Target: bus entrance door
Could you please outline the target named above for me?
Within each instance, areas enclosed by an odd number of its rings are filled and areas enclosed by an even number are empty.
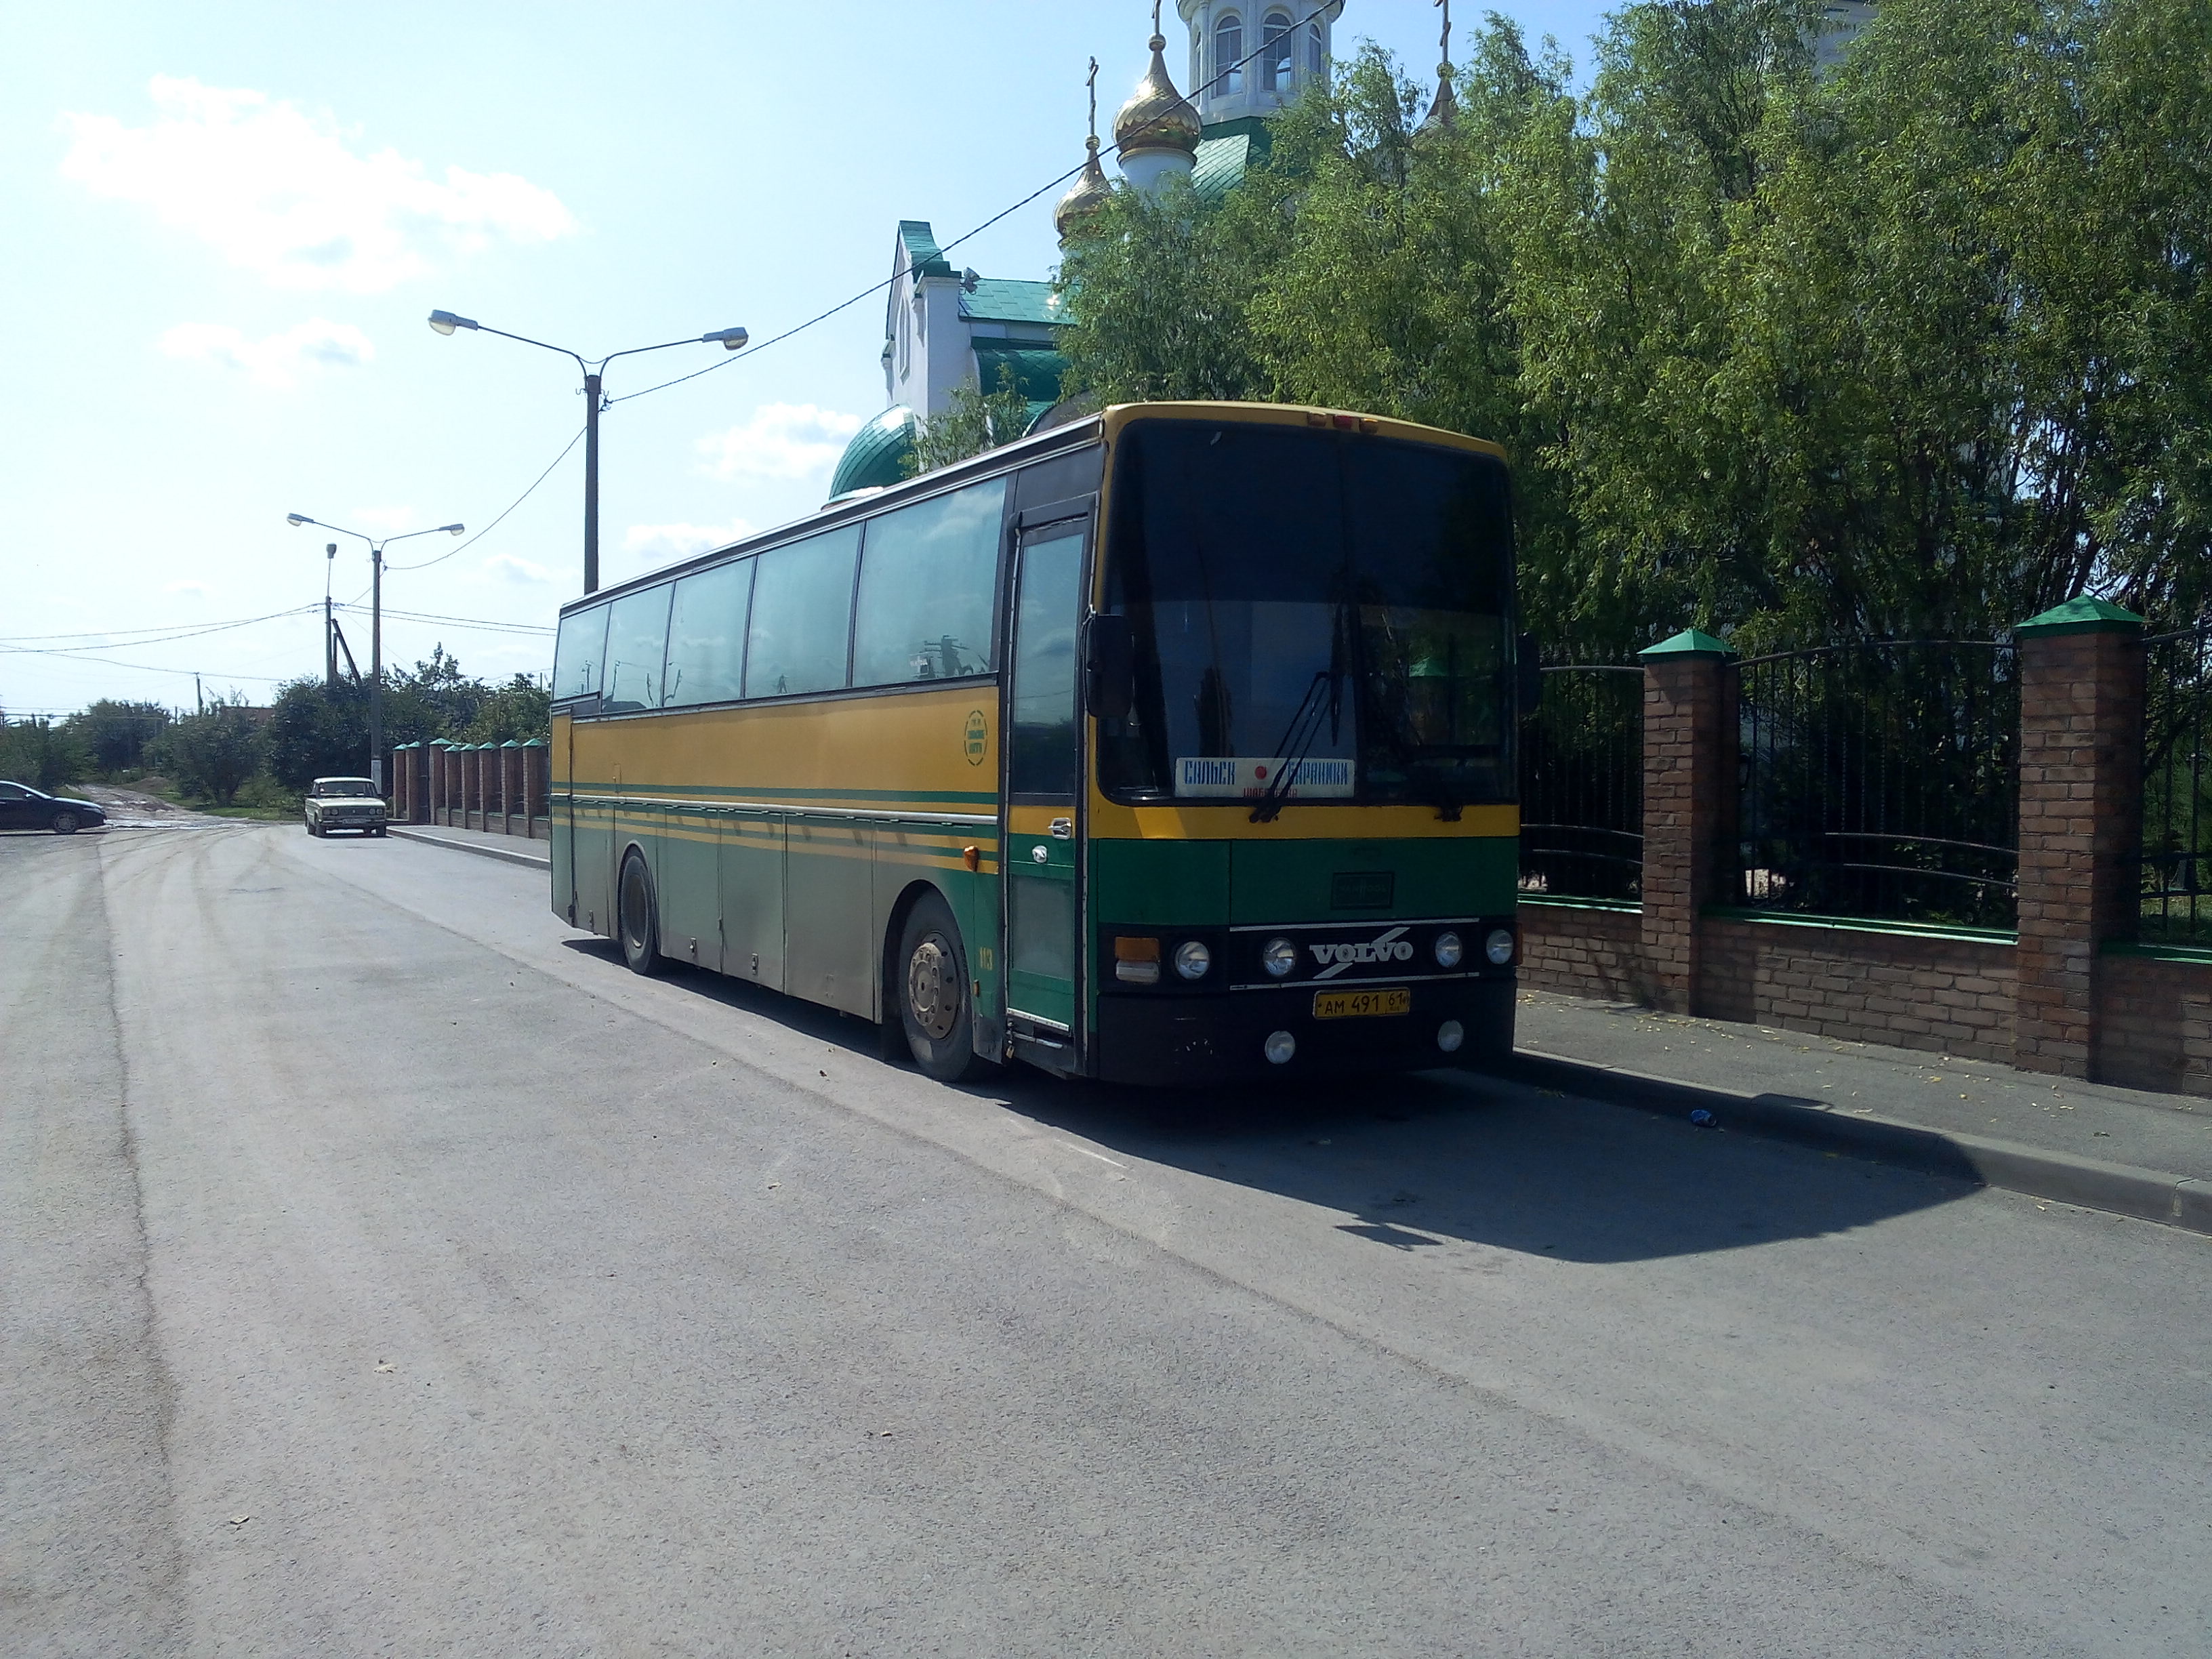
[[[1052,1070],[1079,1069],[1079,787],[1077,655],[1087,516],[1023,528],[1018,538],[1007,718],[1006,846],[1006,988],[1010,1030],[1016,1053]]]

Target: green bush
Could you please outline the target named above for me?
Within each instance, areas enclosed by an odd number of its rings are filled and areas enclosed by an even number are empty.
[[[86,746],[68,729],[40,717],[0,726],[0,777],[28,785],[47,793],[59,793],[94,769]]]

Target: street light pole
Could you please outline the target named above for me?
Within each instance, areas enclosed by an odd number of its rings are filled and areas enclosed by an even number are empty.
[[[741,349],[749,340],[748,331],[741,326],[723,329],[697,337],[617,352],[591,361],[570,349],[495,329],[441,309],[430,313],[428,325],[439,335],[449,337],[458,330],[487,332],[569,356],[583,375],[586,405],[584,523],[584,592],[597,592],[599,584],[599,426],[605,366],[617,358],[693,343],[719,343],[730,352]]]
[[[447,533],[456,536],[464,533],[465,526],[459,523],[378,538],[295,513],[287,515],[287,522],[294,526],[314,526],[363,541],[370,550],[373,569],[372,591],[372,672],[369,691],[369,775],[380,796],[384,793],[384,757],[381,708],[380,599],[383,550],[392,542],[433,533]],[[326,653],[331,648],[328,623],[330,601],[326,590]],[[337,544],[330,544],[325,555],[334,560]],[[334,659],[331,659],[330,672],[334,681]]]
[[[583,572],[583,588],[586,594],[596,592],[599,587],[599,418],[602,392],[602,374],[586,371],[584,378],[586,399]]]

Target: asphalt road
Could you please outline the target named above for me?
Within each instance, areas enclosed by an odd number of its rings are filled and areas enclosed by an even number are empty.
[[[872,1029],[688,971],[647,982],[555,921],[534,872],[395,840],[313,842],[293,828],[234,825],[0,842],[0,1653],[2193,1655],[2212,1650],[2212,1240],[1479,1080],[1439,1077],[1192,1100],[1023,1079],[955,1091],[875,1060]]]

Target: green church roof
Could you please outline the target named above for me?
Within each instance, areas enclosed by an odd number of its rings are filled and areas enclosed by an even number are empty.
[[[949,276],[953,274],[952,268],[941,252],[928,222],[901,221],[898,228],[899,237],[907,252],[915,276]]]
[[[1061,378],[1068,366],[1064,355],[1048,348],[982,340],[973,342],[981,387],[988,393],[999,390],[1001,366],[1012,368],[1018,386],[1027,401],[1049,404],[1059,399]]]
[[[1206,201],[1217,204],[1243,180],[1251,165],[1265,161],[1271,149],[1271,137],[1263,117],[1246,117],[1207,125],[1202,131],[1191,180],[1194,188]]]
[[[864,424],[849,441],[833,475],[829,494],[832,500],[859,489],[889,487],[903,481],[902,463],[913,452],[916,422],[913,410],[902,405],[894,405]]]
[[[959,299],[960,315],[973,320],[1011,322],[1063,325],[1068,321],[1058,293],[1051,283],[1029,280],[977,277],[972,289],[963,290]]]

